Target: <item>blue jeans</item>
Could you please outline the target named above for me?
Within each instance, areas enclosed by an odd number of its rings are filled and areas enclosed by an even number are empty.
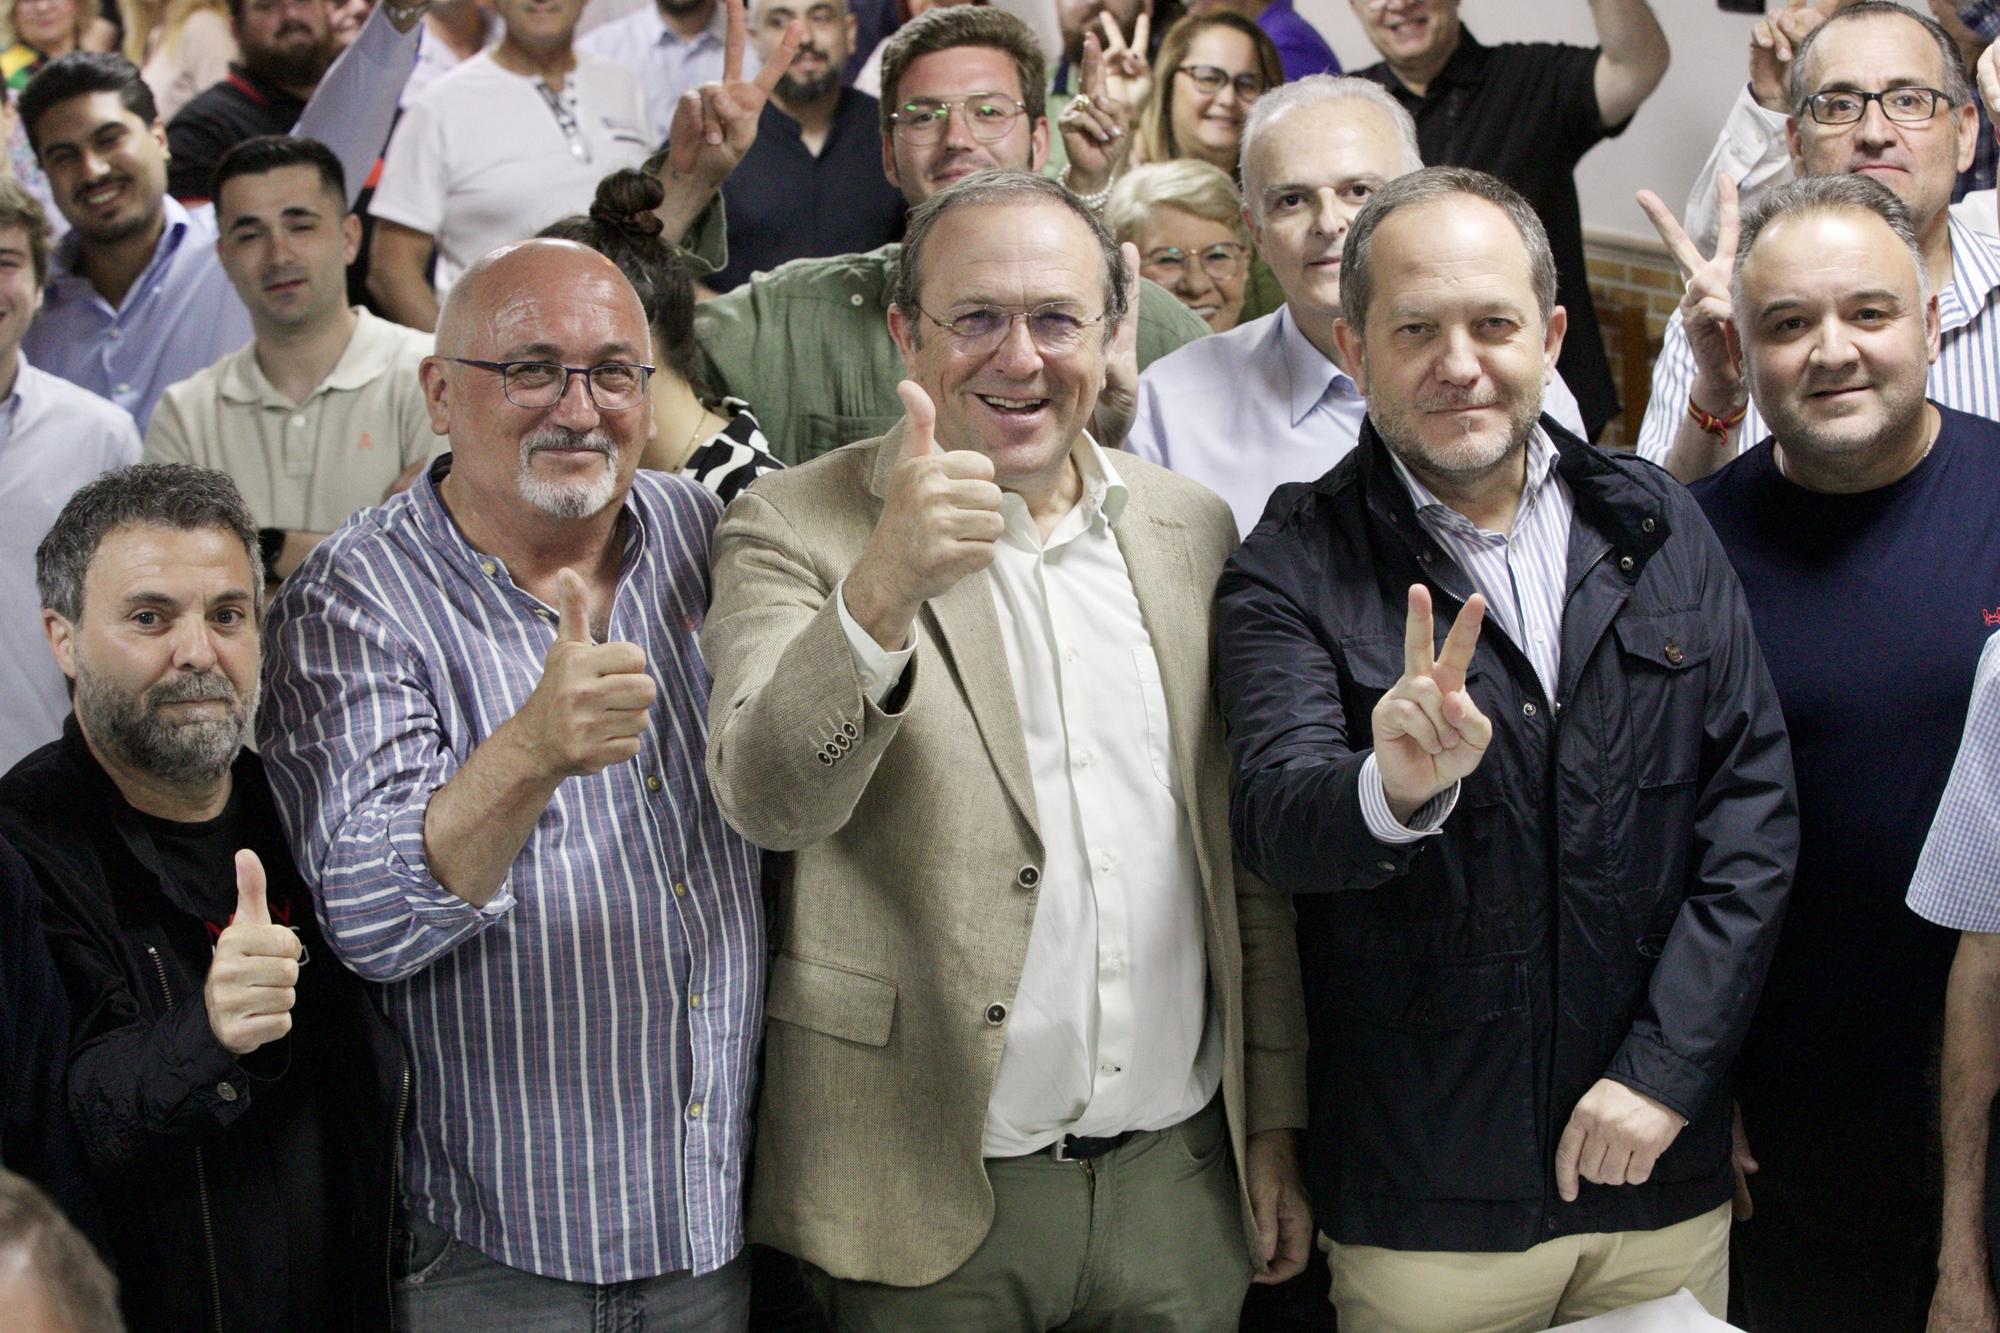
[[[399,1217],[395,1314],[398,1326],[420,1333],[581,1333],[744,1333],[748,1326],[749,1262],[742,1253],[718,1270],[696,1277],[684,1272],[603,1285],[571,1282],[540,1276],[506,1266],[452,1236],[442,1228],[405,1210]]]

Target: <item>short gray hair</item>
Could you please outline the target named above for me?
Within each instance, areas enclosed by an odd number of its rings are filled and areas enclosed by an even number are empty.
[[[1954,108],[1975,104],[1975,91],[1967,74],[1957,44],[1948,32],[1931,18],[1892,0],[1864,0],[1832,14],[1802,40],[1795,49],[1788,78],[1787,95],[1794,117],[1806,115],[1806,102],[1815,91],[1808,79],[1811,53],[1823,36],[1838,25],[1864,18],[1884,16],[1906,19],[1920,25],[1931,38],[1937,49],[1941,71],[1942,90]]]
[[[1395,128],[1402,149],[1405,173],[1421,170],[1424,165],[1413,115],[1378,83],[1357,77],[1316,74],[1283,85],[1255,100],[1246,119],[1240,143],[1239,174],[1243,182],[1243,199],[1254,215],[1261,219],[1263,180],[1252,168],[1256,149],[1278,119],[1294,110],[1345,100],[1371,104],[1388,116]]]
[[[1105,206],[1104,222],[1113,237],[1120,242],[1132,240],[1158,207],[1173,207],[1232,228],[1245,245],[1250,239],[1241,216],[1241,201],[1234,183],[1222,169],[1204,161],[1189,158],[1136,166],[1119,178]]]
[[[1908,250],[1917,274],[1918,305],[1927,305],[1930,294],[1929,275],[1916,230],[1907,206],[1889,188],[1870,178],[1846,173],[1800,178],[1775,189],[1759,200],[1742,220],[1731,283],[1732,308],[1739,332],[1750,324],[1742,293],[1742,273],[1756,241],[1772,224],[1787,218],[1840,211],[1862,212],[1880,219]]]
[[[252,572],[254,605],[261,607],[265,579],[256,524],[234,482],[224,473],[181,463],[137,464],[109,472],[79,489],[69,500],[36,550],[36,583],[42,605],[73,623],[81,619],[86,572],[106,536],[120,527],[148,525],[178,530],[217,529],[235,536],[243,544]]]
[[[1373,298],[1372,243],[1378,226],[1396,211],[1460,195],[1482,200],[1500,209],[1509,217],[1523,242],[1540,315],[1545,324],[1555,306],[1557,280],[1555,264],[1545,228],[1535,211],[1517,191],[1492,175],[1468,168],[1439,166],[1420,169],[1388,183],[1368,200],[1350,227],[1344,242],[1340,278],[1340,300],[1346,322],[1359,334],[1364,332],[1369,305]]]
[[[125,1328],[118,1306],[116,1280],[90,1244],[34,1184],[14,1172],[0,1168],[0,1271],[20,1262],[54,1311],[76,1333],[121,1333]]]
[[[952,184],[913,209],[908,215],[898,270],[891,291],[891,303],[913,317],[919,313],[921,259],[930,234],[941,219],[954,209],[977,206],[1021,206],[1039,203],[1057,204],[1081,220],[1096,240],[1103,260],[1105,293],[1104,336],[1108,342],[1127,311],[1132,295],[1119,248],[1101,220],[1070,191],[1052,178],[1021,170],[993,170],[976,173]]]

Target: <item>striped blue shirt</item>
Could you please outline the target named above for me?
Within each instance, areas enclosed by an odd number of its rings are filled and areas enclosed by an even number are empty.
[[[1978,666],[1965,726],[1950,778],[1936,812],[1907,894],[1908,906],[1925,919],[1956,930],[2000,934],[2000,632],[1988,638]],[[2000,619],[1998,612],[1987,623]]]
[[[281,815],[333,947],[356,973],[384,984],[384,1005],[408,1047],[413,1077],[402,1155],[404,1203],[480,1251],[517,1269],[594,1284],[721,1266],[738,1252],[747,1107],[762,1019],[764,941],[757,852],[725,825],[703,773],[709,681],[696,641],[708,598],[708,546],[721,506],[713,494],[681,478],[641,470],[624,502],[623,559],[608,636],[642,645],[660,690],[638,758],[562,784],[494,899],[477,909],[440,886],[428,870],[422,828],[429,797],[532,692],[556,632],[556,612],[511,581],[504,561],[469,546],[437,496],[449,455],[406,494],[355,515],[286,581],[268,616],[260,742]]]
[[[1990,419],[2000,419],[2000,308],[2000,239],[1972,228],[1953,215],[1948,223],[1953,265],[1953,282],[1937,293],[1942,335],[1939,356],[1928,375],[1927,396],[1943,405]],[[1670,319],[1652,377],[1651,395],[1635,452],[1663,467],[1686,411],[1696,371],[1691,349],[1677,311]],[[1753,401],[1734,438],[1738,455],[1768,437],[1770,430]]]

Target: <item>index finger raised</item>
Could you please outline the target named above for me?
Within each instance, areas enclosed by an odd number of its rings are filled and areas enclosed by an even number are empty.
[[[1739,207],[1737,183],[1726,173],[1719,173],[1717,179],[1717,215],[1718,219],[1716,257],[1733,266],[1739,233]]]
[[[1098,16],[1099,22],[1104,34],[1104,43],[1103,48],[1106,52],[1117,53],[1128,49],[1124,37],[1112,15],[1108,12],[1100,12]],[[1143,14],[1140,21],[1144,21]]]
[[[725,18],[725,55],[722,74],[723,82],[734,82],[741,78],[745,48],[747,43],[747,18],[744,0],[724,0]]]
[[[788,69],[804,39],[804,26],[799,20],[793,20],[788,25],[777,49],[769,62],[762,66],[752,82],[767,95],[771,94]]]
[[[1654,226],[1685,278],[1690,277],[1706,263],[1703,257],[1671,210],[1658,195],[1649,189],[1641,189],[1636,196],[1637,202]]]
[[[1411,585],[1408,592],[1408,608],[1406,625],[1404,674],[1406,678],[1430,675],[1434,666],[1433,649],[1434,640],[1431,598],[1427,587],[1421,583]]]
[[[1095,33],[1085,33],[1081,61],[1080,92],[1094,99],[1103,95],[1103,59],[1102,48]]]
[[[1438,658],[1434,675],[1440,690],[1448,694],[1462,688],[1476,648],[1486,606],[1483,595],[1475,593],[1468,599],[1455,619]]]

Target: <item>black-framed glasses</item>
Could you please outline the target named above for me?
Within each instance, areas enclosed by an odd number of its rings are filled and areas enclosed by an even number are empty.
[[[1267,90],[1267,84],[1261,74],[1247,72],[1233,75],[1219,67],[1203,64],[1184,64],[1176,67],[1176,72],[1187,75],[1199,90],[1211,96],[1217,94],[1226,86],[1233,86],[1237,101],[1246,103],[1254,101]]]
[[[499,374],[506,399],[517,407],[546,408],[556,405],[566,393],[571,377],[583,376],[591,401],[601,411],[628,410],[644,401],[648,379],[655,367],[643,364],[610,362],[588,367],[571,367],[544,361],[497,362],[450,356],[443,359]]]
[[[975,140],[985,143],[995,142],[1005,137],[1028,109],[1020,100],[995,93],[974,93],[961,98],[943,99],[917,98],[904,102],[890,116],[893,131],[912,144],[926,145],[937,142],[944,134],[953,108],[959,109],[967,130]]]
[[[958,352],[980,356],[996,350],[1010,334],[1015,320],[1025,321],[1033,344],[1044,354],[1061,355],[1073,352],[1081,345],[1089,329],[1104,322],[1102,315],[1088,319],[1078,314],[1073,307],[1060,303],[1052,303],[1026,310],[1009,311],[987,305],[966,309],[948,319],[941,319],[918,307],[923,317],[946,332]]]
[[[1241,277],[1247,268],[1248,246],[1233,242],[1216,242],[1190,252],[1174,246],[1158,247],[1142,256],[1140,268],[1143,275],[1164,286],[1173,286],[1186,274],[1191,263],[1196,263],[1212,281],[1225,282]]]
[[[1813,120],[1819,124],[1836,126],[1856,123],[1863,119],[1870,102],[1878,103],[1886,117],[1893,122],[1909,124],[1923,123],[1934,116],[1940,103],[1950,105],[1950,98],[1941,90],[1925,87],[1900,87],[1878,92],[1866,92],[1848,89],[1834,89],[1820,92],[1806,98],[1806,109]]]

